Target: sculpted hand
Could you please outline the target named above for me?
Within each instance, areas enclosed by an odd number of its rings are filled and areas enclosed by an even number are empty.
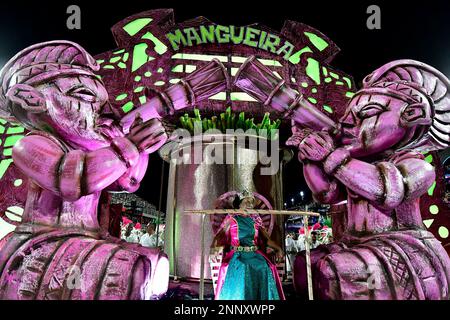
[[[313,132],[305,137],[299,145],[299,160],[305,160],[305,159],[318,162],[325,160],[328,156],[335,148],[333,140],[329,134],[325,132]]]
[[[122,131],[118,125],[116,124],[112,118],[104,117],[99,117],[97,120],[97,128],[98,132],[104,136],[107,140],[111,140],[117,137],[123,137],[124,135]]]
[[[288,138],[287,142],[286,140],[286,145],[291,147],[298,148],[301,142],[309,135],[313,132],[312,130],[303,128],[299,128],[295,125],[293,125],[291,129],[292,131],[292,136]]]
[[[135,120],[130,130],[130,131],[126,137],[135,144],[139,151],[144,153],[149,154],[158,150],[163,144],[167,142],[168,136],[164,127],[161,122],[157,119],[152,119],[144,123],[138,114]]]

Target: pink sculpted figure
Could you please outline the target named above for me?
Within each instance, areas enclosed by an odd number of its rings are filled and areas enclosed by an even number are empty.
[[[0,251],[0,299],[146,299],[164,294],[167,289],[169,273],[167,256],[158,250],[127,243],[100,232],[97,209],[99,197],[102,190],[134,192],[137,188],[147,169],[149,154],[157,150],[168,139],[165,129],[158,119],[174,109],[186,108],[200,90],[195,88],[195,75],[153,99],[144,109],[154,111],[144,120],[137,113],[131,128],[127,128],[126,133],[110,119],[100,116],[108,106],[108,94],[102,82],[94,73],[99,68],[95,60],[79,45],[66,41],[53,41],[32,46],[19,53],[8,62],[0,74],[0,117],[20,123],[31,132],[13,147],[13,161],[31,180],[22,222]],[[214,86],[220,90],[224,87],[216,82]]]
[[[449,299],[450,259],[440,243],[423,225],[419,206],[420,196],[427,192],[435,180],[434,167],[424,160],[422,152],[447,148],[450,144],[450,82],[443,74],[428,65],[410,60],[399,60],[387,64],[376,70],[364,79],[363,87],[350,101],[344,115],[337,126],[325,125],[324,121],[303,121],[311,118],[310,106],[299,96],[284,93],[290,91],[283,85],[275,86],[273,91],[266,91],[268,99],[264,101],[279,110],[291,112],[295,127],[291,143],[299,146],[299,158],[303,163],[304,176],[316,199],[323,203],[332,204],[347,200],[347,223],[343,237],[338,243],[320,247],[312,252],[314,291],[315,297],[321,299]],[[306,272],[304,256],[298,256],[294,267],[294,279],[297,291],[306,292]],[[258,93],[262,86],[253,80],[254,86],[249,85],[250,74],[244,79],[238,77],[237,84],[244,83]],[[300,128],[311,128],[307,131]]]

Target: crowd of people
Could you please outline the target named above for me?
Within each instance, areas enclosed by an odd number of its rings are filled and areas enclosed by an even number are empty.
[[[164,225],[159,225],[158,229],[156,224],[151,222],[145,225],[141,225],[139,222],[135,223],[131,220],[125,217],[124,217],[121,224],[121,238],[130,243],[137,243],[147,247],[158,247],[162,249],[164,246]],[[292,266],[295,260],[295,256],[299,253],[305,250],[305,228],[301,227],[297,232],[287,232],[285,239],[285,248],[287,268],[288,273],[292,270]],[[325,225],[318,222],[308,228],[310,234],[309,241],[309,246],[311,250],[317,248],[319,245],[333,243],[332,229]]]
[[[163,248],[164,244],[164,225],[159,225],[159,229],[155,223],[149,223],[143,226],[139,223],[135,223],[127,218],[124,218],[121,224],[121,238],[126,241],[130,243],[138,243],[146,247],[154,247]]]
[[[291,273],[296,255],[300,252],[305,250],[305,228],[301,227],[297,232],[290,232],[286,233],[285,244],[287,271]],[[332,229],[327,226],[322,224],[318,222],[312,226],[309,226],[308,229],[310,234],[309,241],[309,246],[311,250],[316,248],[320,245],[325,244],[323,245],[333,242]]]

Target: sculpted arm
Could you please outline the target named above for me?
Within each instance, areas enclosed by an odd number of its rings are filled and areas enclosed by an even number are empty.
[[[139,161],[139,152],[135,145],[127,139],[122,137],[115,138],[112,142],[111,146],[90,152],[84,152],[80,150],[65,152],[52,140],[43,136],[31,135],[23,138],[14,146],[12,156],[15,164],[29,177],[42,187],[55,193],[68,200],[74,201],[81,197],[104,189],[122,176],[127,170]]]
[[[315,199],[320,202],[326,204],[333,204],[338,202],[344,199],[345,195],[341,192],[339,187],[339,183],[337,179],[326,174],[321,164],[313,162],[305,162],[303,166],[303,171],[304,177],[309,187],[312,192]]]
[[[343,184],[352,191],[379,206],[386,209],[392,209],[396,207],[406,200],[416,199],[426,192],[435,180],[435,174],[433,166],[421,159],[417,158],[406,158],[396,163],[388,162],[381,162],[377,164],[372,164],[359,160],[351,158],[347,150],[340,148],[331,153],[324,162],[324,168],[326,173],[335,177]]]
[[[135,120],[127,137],[139,150],[139,155],[137,159],[117,180],[106,188],[109,191],[121,191],[134,192],[140,187],[140,183],[144,177],[147,170],[149,158],[149,154],[157,150],[161,145],[165,143],[167,139],[167,135],[161,122],[155,119],[145,122],[144,123],[139,115]],[[115,135],[111,134],[108,136],[112,137],[121,136],[122,133],[120,129],[115,127],[113,125],[108,128],[119,133]]]
[[[322,162],[334,147],[334,143],[330,136],[324,132],[314,132],[303,137],[300,131],[300,134],[295,133],[291,139],[298,139],[295,143],[299,149],[298,158],[303,164],[303,173],[306,181],[316,200],[322,203],[331,204],[337,203],[345,198],[345,194],[340,191],[340,185],[337,179],[327,174],[324,169]]]
[[[113,183],[106,188],[109,191],[126,191],[132,193],[138,190],[140,186],[140,183],[144,177],[148,166],[149,154],[140,153],[138,160],[135,165],[127,169],[128,170]]]

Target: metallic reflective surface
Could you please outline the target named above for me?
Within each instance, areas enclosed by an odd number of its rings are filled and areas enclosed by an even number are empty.
[[[183,212],[187,209],[213,209],[217,198],[226,192],[234,190],[241,191],[245,189],[250,191],[259,193],[268,199],[274,208],[281,208],[282,202],[281,177],[281,170],[270,176],[261,176],[259,168],[261,164],[257,150],[238,146],[232,135],[212,135],[208,136],[198,137],[171,148],[170,167],[167,206],[167,220],[165,250],[170,260],[171,274],[181,277],[200,279],[201,239],[201,216]],[[202,162],[198,164],[176,164],[175,153],[182,155],[185,160],[193,159],[195,153],[191,147],[197,142],[201,142]],[[205,232],[205,247],[208,248],[213,238],[212,222],[206,219]],[[221,164],[211,163],[214,157],[233,159],[235,164]],[[277,221],[274,228],[274,237],[281,240],[282,224]],[[224,146],[222,154],[212,153],[210,148],[215,145]],[[208,260],[209,250],[206,250],[204,258],[205,265],[209,267]],[[206,267],[205,279],[211,279],[210,270]]]

